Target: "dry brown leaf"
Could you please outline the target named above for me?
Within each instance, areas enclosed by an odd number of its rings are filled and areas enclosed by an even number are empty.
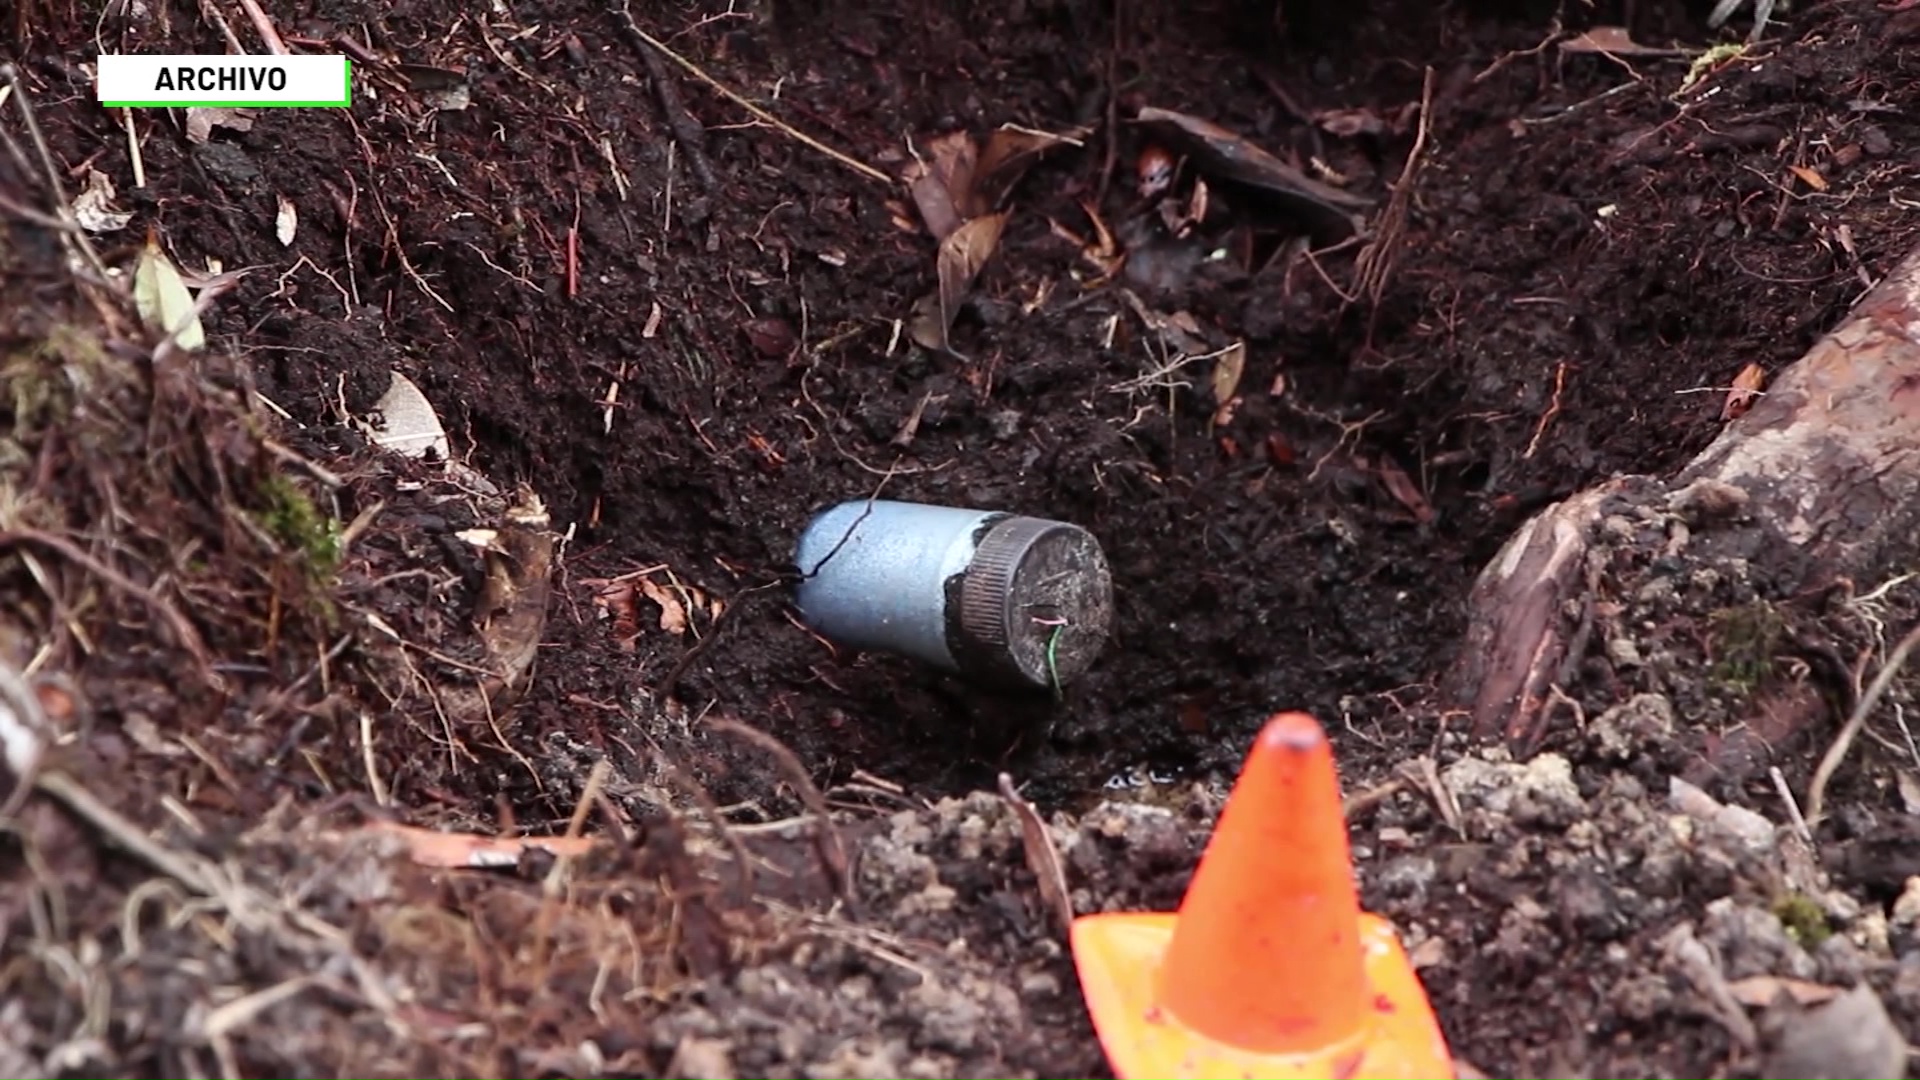
[[[1812,190],[1818,192],[1828,191],[1829,183],[1818,171],[1808,167],[1796,165],[1789,166],[1789,170]]]
[[[115,204],[116,192],[110,178],[98,170],[89,168],[86,188],[74,199],[72,208],[76,222],[86,231],[100,233],[116,231],[123,228],[132,220],[133,214],[119,210]]]
[[[968,217],[976,217],[996,210],[1029,168],[1047,153],[1065,146],[1079,146],[1089,131],[1079,130],[1063,135],[1004,125],[990,134],[979,154],[971,187],[959,206]]]
[[[1202,174],[1251,187],[1318,224],[1343,235],[1350,235],[1358,228],[1354,215],[1372,206],[1372,200],[1315,180],[1233,131],[1194,116],[1154,107],[1143,107],[1136,118],[1148,134],[1184,156]]]
[[[213,106],[197,106],[186,109],[186,132],[188,140],[195,144],[203,144],[209,141],[213,130],[217,126],[226,127],[243,132],[249,132],[254,123],[250,109]]]
[[[1382,455],[1377,470],[1389,492],[1422,524],[1430,523],[1436,517],[1432,507],[1405,471],[1389,457]]]
[[[952,132],[928,142],[925,157],[918,158],[906,168],[905,177],[917,208],[930,233],[943,243],[961,227],[969,216],[964,210],[969,193],[973,187],[978,151],[973,139],[965,132]]]
[[[941,243],[937,260],[938,289],[917,306],[910,330],[914,340],[925,348],[950,352],[948,334],[953,320],[979,272],[997,248],[1008,214],[998,213],[968,221]]]
[[[1014,811],[1019,821],[1027,863],[1037,880],[1042,900],[1052,912],[1063,936],[1070,935],[1073,921],[1073,912],[1068,885],[1060,857],[1048,829],[1035,808],[1019,795],[1010,775],[1001,772],[998,778],[999,792]]]
[[[1793,978],[1768,975],[1757,975],[1731,981],[1727,986],[1735,1000],[1745,1006],[1759,1008],[1771,1005],[1783,990],[1799,1005],[1816,1005],[1831,1000],[1842,992],[1840,988]]]
[[[687,628],[687,614],[685,606],[673,590],[660,585],[649,578],[642,578],[637,583],[639,590],[661,608],[660,629],[675,635],[685,634]]]
[[[633,652],[636,640],[641,633],[634,587],[630,581],[611,581],[604,579],[587,579],[580,582],[587,587],[594,589],[593,604],[608,612],[613,622],[613,632],[617,648],[623,652]]]
[[[1615,26],[1601,26],[1592,28],[1561,43],[1560,47],[1563,52],[1574,53],[1592,53],[1622,56],[1662,56],[1679,55],[1681,50],[1646,46],[1634,41],[1626,28]]]
[[[1404,134],[1418,109],[1418,102],[1409,102],[1389,115],[1383,115],[1370,108],[1327,109],[1314,114],[1313,120],[1321,129],[1334,136],[1348,138],[1363,136],[1379,137]]]
[[[1210,387],[1216,407],[1213,422],[1217,427],[1230,421],[1232,406],[1235,402],[1237,390],[1245,369],[1246,349],[1243,341],[1237,341],[1223,349],[1214,366],[1210,380]]]
[[[1766,370],[1758,363],[1748,363],[1732,381],[1721,414],[1721,421],[1730,421],[1744,415],[1763,391],[1766,380]]]

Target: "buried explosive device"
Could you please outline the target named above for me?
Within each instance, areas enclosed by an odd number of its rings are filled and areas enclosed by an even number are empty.
[[[835,644],[903,655],[994,685],[1059,691],[1097,659],[1107,639],[1113,604],[1109,567],[1097,540],[1083,528],[1063,522],[1005,513],[882,500],[858,500],[839,504],[815,516],[797,543],[795,561],[802,575],[794,597],[804,621]]]

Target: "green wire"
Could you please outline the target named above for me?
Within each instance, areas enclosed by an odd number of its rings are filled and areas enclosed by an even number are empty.
[[[1063,624],[1056,626],[1047,646],[1047,662],[1056,700],[1063,698],[1064,694],[1057,669],[1056,656],[1057,644],[1067,625]]]

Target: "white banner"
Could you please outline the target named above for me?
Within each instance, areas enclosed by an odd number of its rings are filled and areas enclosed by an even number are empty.
[[[346,56],[302,55],[183,55],[101,54],[97,62],[97,97],[102,105],[112,107],[170,107],[193,106],[254,107],[345,107],[351,104],[351,62]]]

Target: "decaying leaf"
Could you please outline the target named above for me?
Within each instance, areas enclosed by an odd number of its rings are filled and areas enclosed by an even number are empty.
[[[1817,171],[1808,167],[1797,165],[1789,166],[1789,170],[1810,189],[1817,192],[1826,192],[1829,187],[1828,181]]]
[[[1313,114],[1313,122],[1329,134],[1339,137],[1348,138],[1364,135],[1375,137],[1406,134],[1418,112],[1419,102],[1407,102],[1387,116],[1368,108],[1329,109]]]
[[[133,292],[137,310],[144,321],[155,330],[172,336],[179,348],[193,352],[205,347],[206,341],[204,330],[195,308],[195,301],[177,269],[161,249],[157,234],[150,230],[136,265]]]
[[[1075,245],[1083,259],[1097,271],[1099,276],[1086,287],[1093,288],[1111,279],[1124,267],[1126,255],[1090,200],[1082,199],[1081,204],[1094,229],[1094,237],[1091,241],[1049,218],[1049,224],[1052,234]]]
[[[997,248],[1008,214],[998,213],[968,221],[941,243],[937,260],[938,287],[935,293],[916,307],[910,330],[914,340],[925,348],[950,352],[948,335],[952,322],[979,272]]]
[[[1732,381],[1721,412],[1721,421],[1730,421],[1744,415],[1762,393],[1766,380],[1766,370],[1758,363],[1748,363]]]
[[[1216,407],[1213,419],[1215,427],[1230,422],[1239,384],[1244,373],[1246,361],[1246,350],[1244,341],[1236,341],[1222,350],[1213,368],[1210,379],[1210,387]]]
[[[1183,310],[1168,314],[1157,312],[1147,306],[1132,290],[1123,288],[1120,295],[1147,329],[1157,336],[1161,345],[1169,352],[1189,356],[1200,356],[1213,349],[1197,321],[1189,312]]]
[[[974,179],[978,151],[972,137],[965,132],[950,132],[927,143],[924,157],[917,157],[906,169],[905,178],[917,208],[930,233],[943,244],[970,216],[964,210]]]
[[[1062,135],[1007,124],[991,132],[982,143],[965,132],[951,132],[927,142],[924,153],[906,168],[904,177],[924,223],[937,240],[944,241],[967,222],[996,212],[1027,169],[1046,153],[1063,146],[1080,146],[1089,129],[1079,129]]]
[[[294,202],[281,194],[278,198],[278,209],[276,217],[276,236],[283,247],[290,246],[295,238],[297,227],[297,212]]]
[[[462,111],[471,104],[471,85],[467,73],[463,70],[412,64],[399,64],[396,69],[407,79],[409,90],[439,111]]]
[[[631,580],[585,579],[581,584],[594,590],[592,600],[595,606],[608,613],[613,623],[613,635],[617,649],[622,652],[633,652],[641,631],[635,589]]]
[[[441,461],[448,459],[450,447],[445,431],[430,402],[414,383],[397,371],[392,373],[389,389],[375,407],[378,423],[362,421],[361,426],[368,431],[376,444],[410,457],[425,457],[431,452]]]
[[[1418,487],[1409,476],[1391,457],[1383,455],[1377,467],[1377,471],[1389,493],[1423,525],[1434,520],[1435,512]]]
[[[1195,116],[1147,106],[1139,111],[1137,120],[1164,144],[1185,155],[1194,167],[1205,175],[1253,188],[1328,232],[1350,235],[1359,228],[1354,216],[1372,205],[1372,200],[1312,179],[1236,133]]]
[[[1684,56],[1684,50],[1646,46],[1634,41],[1626,28],[1615,26],[1597,26],[1561,42],[1559,46],[1562,52],[1579,54],[1584,53],[1624,56]]]
[[[125,227],[133,217],[132,213],[119,211],[114,204],[116,191],[109,177],[98,170],[89,168],[86,188],[74,200],[72,207],[75,219],[82,228],[90,232],[101,233],[116,231]]]
[[[991,133],[979,155],[968,199],[962,206],[968,217],[978,216],[998,210],[1012,189],[1031,166],[1048,153],[1065,146],[1081,146],[1090,129],[1080,129],[1064,134],[1054,134],[1005,124]]]
[[[688,626],[688,615],[686,607],[674,590],[656,583],[649,577],[640,579],[636,584],[642,593],[661,608],[659,623],[660,629],[677,636],[686,633]]]
[[[206,106],[199,106],[186,109],[186,134],[189,141],[195,144],[207,143],[215,126],[227,127],[242,132],[249,131],[254,123],[250,109]]]
[[[1013,810],[1019,820],[1026,860],[1031,871],[1035,874],[1043,902],[1053,914],[1063,936],[1072,934],[1073,912],[1069,889],[1060,856],[1049,831],[1035,808],[1020,796],[1009,774],[1001,773],[998,778],[999,792]]]
[[[493,716],[523,692],[545,630],[550,597],[553,557],[560,538],[551,530],[551,517],[543,502],[531,488],[523,484],[515,491],[515,499],[496,526],[496,536],[483,552],[484,578],[472,612],[472,623],[484,647],[489,675],[478,689],[485,703],[468,703],[465,712]],[[460,708],[462,694],[450,694],[446,700],[452,707]]]

